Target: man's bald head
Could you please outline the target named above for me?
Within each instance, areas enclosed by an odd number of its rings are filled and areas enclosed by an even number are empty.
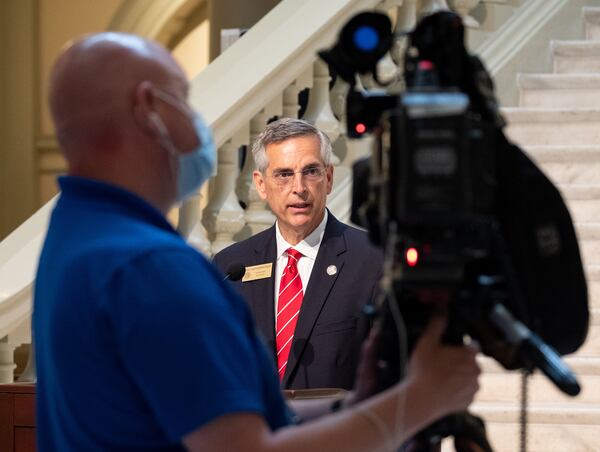
[[[59,144],[67,160],[69,174],[99,180],[122,187],[143,197],[164,212],[173,204],[176,193],[176,157],[165,148],[165,133],[177,149],[190,150],[199,143],[190,114],[184,107],[177,108],[160,98],[166,95],[185,103],[188,86],[184,73],[165,48],[156,43],[137,36],[119,33],[102,33],[85,37],[69,45],[58,58],[51,75],[49,94],[49,102]]]
[[[137,88],[144,81],[160,86],[175,85],[172,89],[185,90],[186,86],[184,74],[167,50],[156,43],[134,35],[119,33],[101,33],[85,37],[69,45],[59,57],[53,69],[50,82],[49,103],[59,142],[67,154],[75,147],[83,145],[88,147],[98,145],[102,147],[105,141],[110,141],[114,145],[132,117],[131,104]]]

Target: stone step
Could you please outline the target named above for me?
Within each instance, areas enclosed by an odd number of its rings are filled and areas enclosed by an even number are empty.
[[[526,147],[530,145],[589,145],[600,143],[600,108],[564,109],[532,108],[516,108],[512,107],[501,109],[508,122],[506,129],[507,136],[517,144]]]
[[[591,108],[600,106],[600,74],[517,74],[517,81],[519,88],[519,106],[526,108]],[[598,68],[600,73],[600,63]]]
[[[590,41],[551,41],[550,46],[553,62],[553,71],[558,74],[571,74],[596,73],[600,72],[600,41]],[[600,35],[596,38],[600,39]]]
[[[596,265],[600,264],[600,240],[579,240],[579,245],[582,262],[586,265]]]
[[[600,418],[600,408],[596,406],[579,405],[575,403],[553,405],[549,404],[539,405],[530,405],[528,411],[527,438],[527,444],[526,451],[531,452],[588,452],[600,450],[600,436],[599,432]],[[519,452],[520,424],[519,420],[520,408],[517,401],[513,404],[476,404],[472,406],[472,411],[485,419],[487,436],[495,452]]]
[[[591,223],[575,223],[575,227],[578,237],[579,241],[592,240],[600,240],[600,222],[595,222]]]
[[[577,235],[582,259],[586,267],[600,264],[600,223],[580,223],[575,225]],[[600,307],[600,300],[597,296],[594,300],[590,299],[590,304],[596,306]]]
[[[583,7],[583,15],[585,31],[585,35],[586,39],[600,41],[600,8],[594,7]]]
[[[561,184],[600,184],[600,146],[527,146],[524,150],[540,167],[550,178],[554,183]]]
[[[585,265],[591,309],[590,330],[586,342],[576,355],[565,359],[579,377],[583,392],[574,400],[564,395],[542,375],[534,375],[529,382],[529,402],[528,451],[600,451],[600,348],[600,212],[600,148],[595,147],[600,144],[600,60],[600,8],[583,8],[587,41],[552,41],[551,46],[555,75],[522,74],[518,78],[521,108],[503,109],[508,121],[507,136],[525,148],[528,153],[558,186],[566,200],[576,225],[582,255]],[[482,413],[487,425],[488,434],[495,451],[519,451],[519,420],[520,374],[506,372],[489,358],[482,360],[481,388],[472,411]],[[454,450],[445,444],[444,450]]]
[[[588,333],[585,343],[581,347],[576,353],[576,356],[582,358],[587,358],[600,357],[600,310],[597,308],[590,308],[590,321]]]
[[[552,404],[530,404],[528,410],[528,418],[530,423],[537,424],[557,424],[565,421],[572,424],[593,425],[600,426],[600,407],[577,403],[574,400],[570,403]],[[509,423],[518,422],[520,409],[518,400],[513,403],[495,403],[491,404],[483,403],[476,403],[471,406],[471,411],[483,417],[489,422]],[[596,440],[600,441],[600,435],[597,436]]]
[[[574,402],[600,405],[600,357],[575,357],[565,357],[565,361],[574,372],[582,388],[581,393],[575,397],[568,396],[561,391],[544,375],[537,371],[528,379],[528,399],[531,404],[556,403],[570,403]],[[508,371],[503,368],[491,358],[483,358],[479,360],[483,372],[480,378],[480,389],[476,397],[476,403],[488,403],[492,402],[507,403],[513,403],[520,400],[522,377],[519,371]]]
[[[585,270],[587,283],[588,295],[588,302],[591,308],[600,308],[600,265],[585,265]]]
[[[596,184],[568,184],[564,185],[560,184],[557,186],[561,193],[569,209],[573,221],[577,223],[592,223],[600,220],[600,185]]]
[[[599,433],[600,419],[600,409],[599,405],[581,404],[574,399],[569,402],[563,403],[528,404],[527,417],[527,452],[563,452],[596,451],[600,450],[600,437]],[[484,419],[488,438],[495,452],[508,452],[519,451],[520,418],[520,403],[518,399],[513,402],[507,403],[474,403],[469,410]],[[449,442],[445,442],[442,451],[450,451]]]

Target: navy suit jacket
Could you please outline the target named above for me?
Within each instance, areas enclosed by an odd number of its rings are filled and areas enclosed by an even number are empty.
[[[365,232],[341,223],[330,212],[325,230],[304,296],[282,385],[286,389],[333,388],[352,389],[359,357],[361,344],[369,329],[369,320],[362,312],[362,307],[373,299],[382,269],[382,252],[371,245]],[[274,287],[276,252],[276,235],[274,226],[241,242],[232,245],[215,255],[214,262],[224,273],[234,262],[248,266],[273,263],[272,277],[251,281],[233,283],[250,305],[258,327],[265,338],[269,349],[276,358],[274,307]],[[330,276],[326,270],[331,264],[337,268],[337,272]]]

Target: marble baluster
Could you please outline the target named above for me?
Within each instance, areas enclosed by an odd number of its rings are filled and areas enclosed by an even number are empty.
[[[282,116],[283,95],[279,95],[274,99],[260,112],[250,121],[250,136],[243,168],[237,184],[237,192],[239,197],[244,203],[246,207],[245,213],[246,223],[245,227],[235,236],[235,240],[241,240],[264,230],[271,226],[276,219],[268,207],[267,203],[261,199],[254,184],[252,175],[255,168],[255,164],[251,152],[252,145],[258,136],[264,129],[269,119],[275,116]]]
[[[320,60],[316,60],[314,64],[314,78],[313,87],[310,91],[308,105],[303,117],[306,120],[314,124],[328,135],[332,143],[336,141],[340,135],[341,131],[339,121],[334,114],[330,102],[330,96],[329,83],[331,79],[327,64]],[[338,157],[334,153],[333,165],[339,165],[340,161]]]
[[[0,339],[0,383],[12,383],[14,380],[14,371],[16,367],[14,360],[14,351],[18,344],[11,342],[9,337],[5,336],[4,338]]]
[[[340,125],[341,135],[333,144],[333,148],[335,153],[341,160],[339,167],[345,167],[350,169],[357,158],[368,156],[370,152],[370,148],[365,137],[358,139],[350,139],[347,135],[346,110],[347,94],[349,90],[349,84],[340,78],[338,78],[330,94],[332,108],[337,117],[340,118]],[[362,89],[362,87],[357,86],[356,89]]]
[[[400,70],[398,65],[392,54],[394,45],[392,47],[380,60],[377,64],[376,69],[378,80],[383,83],[383,87],[387,89],[392,86],[395,86],[400,78]],[[386,0],[375,8],[389,16],[393,19],[396,14],[393,14],[404,4],[405,0]],[[396,32],[395,28],[392,32]]]
[[[446,0],[423,0],[421,8],[419,12],[419,17],[421,17],[437,12],[437,11],[450,10]]]
[[[15,349],[21,345],[32,342],[32,336],[31,319],[29,316],[20,323],[6,336],[0,339],[0,383],[12,383],[14,380],[14,374],[16,367],[14,356]],[[35,381],[35,367],[31,369],[29,361],[27,365],[29,368],[26,375],[23,371],[22,376],[25,374],[23,381]],[[34,352],[33,345],[30,349],[30,362]]]
[[[284,90],[283,97],[283,102],[282,117],[288,117],[297,118],[299,109],[300,107],[298,103],[298,93],[307,88],[312,88],[313,84],[313,69],[311,65]]]
[[[408,42],[408,38],[406,36],[398,37],[399,34],[409,32],[415,28],[417,21],[417,0],[404,0],[403,4],[397,8],[396,21],[394,28],[394,32],[397,36],[390,51],[391,58],[402,71],[404,67],[404,56]],[[403,84],[398,86],[401,91],[404,87]]]
[[[239,202],[235,189],[237,179],[240,172],[239,167],[239,148],[243,143],[247,143],[249,136],[249,129],[247,125],[218,149],[218,172],[216,177],[212,179],[209,188],[209,201],[203,213],[202,221],[208,232],[211,240],[211,251],[213,255],[234,242],[234,237],[245,225],[245,214]]]
[[[341,126],[342,131],[345,123],[346,111],[346,99],[348,94],[349,88],[349,84],[340,77],[337,77],[333,87],[330,91],[329,95],[330,99],[330,105],[333,112],[335,116],[338,120]]]
[[[316,60],[313,66],[313,85],[310,91],[308,103],[303,119],[312,123],[325,132],[331,140],[334,150],[331,163],[335,166],[334,175],[334,193],[336,190],[337,181],[344,177],[348,177],[347,171],[340,167],[340,160],[339,156],[345,154],[343,139],[340,135],[342,131],[339,120],[333,112],[330,97],[330,91],[329,87],[331,78],[329,72],[328,65],[321,60]]]
[[[470,15],[471,10],[472,11],[480,4],[481,0],[449,0],[451,8],[458,13],[462,17],[465,27],[475,29],[480,28],[479,22]]]
[[[332,142],[333,151],[334,155],[341,160],[338,166],[348,166],[348,163],[346,159],[348,151],[346,147],[347,140],[346,131],[346,113],[347,95],[349,91],[349,84],[340,77],[337,77],[335,82],[329,94],[330,104],[332,110],[334,114],[338,119],[340,134],[336,141]],[[335,173],[333,177],[337,177]]]
[[[246,210],[251,202],[250,197],[250,193],[254,184],[252,175],[255,168],[255,164],[251,152],[252,143],[256,140],[257,135],[262,131],[267,122],[268,116],[263,110],[252,118],[250,122],[249,140],[246,144],[245,156],[241,172],[236,183],[236,194]],[[249,226],[247,224],[244,229],[247,236],[251,235],[248,230]]]
[[[24,321],[8,335],[8,342],[14,344],[15,346],[19,346],[23,344],[30,344],[27,362],[18,379],[19,382],[36,382],[37,379],[35,361],[35,344],[33,340],[31,318],[24,320]]]
[[[185,200],[179,210],[179,216],[177,226],[177,230],[181,236],[185,238],[189,244],[200,252],[207,256],[211,256],[211,245],[208,238],[208,234],[201,221],[201,207],[207,196],[209,182],[208,182]]]
[[[35,355],[35,346],[31,342],[29,351],[28,358],[25,368],[17,380],[22,383],[34,383],[37,381],[37,377]]]

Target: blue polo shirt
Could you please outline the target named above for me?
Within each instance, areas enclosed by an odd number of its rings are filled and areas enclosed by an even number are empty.
[[[289,423],[289,414],[281,396],[274,366],[257,334],[248,307],[222,280],[222,276],[198,253],[188,246],[158,211],[139,197],[113,186],[82,178],[64,177],[59,180],[62,193],[52,214],[47,236],[40,259],[34,297],[34,329],[38,378],[37,411],[38,451],[125,451],[182,450],[182,437],[221,415],[237,412],[261,413],[273,430]]]

